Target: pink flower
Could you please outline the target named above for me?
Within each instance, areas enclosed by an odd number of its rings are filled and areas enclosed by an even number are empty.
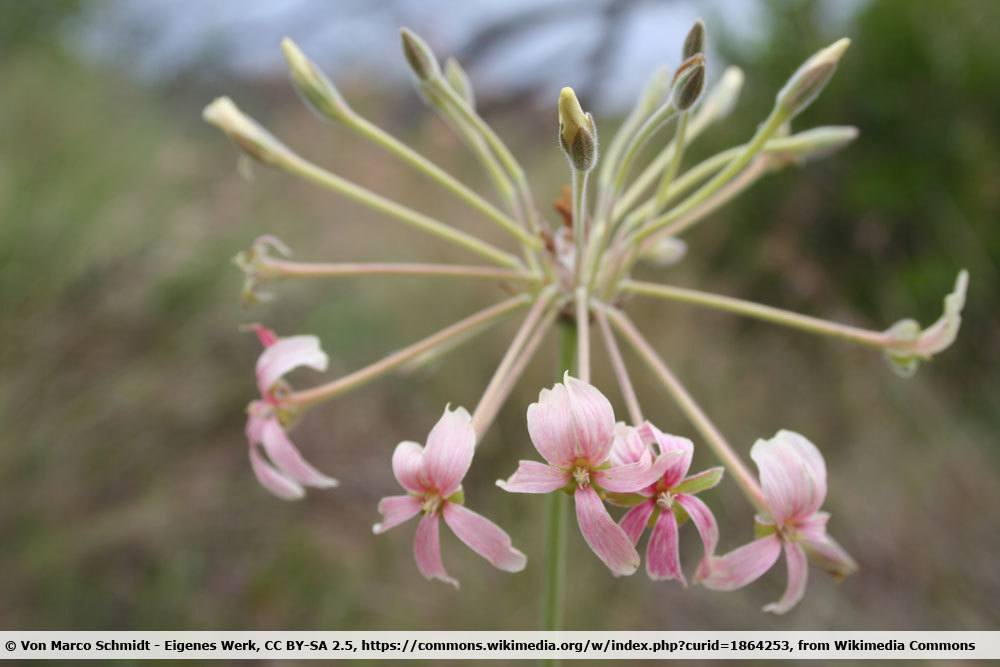
[[[770,517],[757,517],[759,538],[723,556],[710,559],[703,581],[707,587],[718,590],[733,590],[749,584],[761,576],[776,563],[783,548],[786,558],[788,573],[787,588],[780,600],[764,607],[765,611],[782,614],[794,607],[803,597],[807,582],[807,558],[837,578],[842,578],[857,569],[856,563],[825,531],[830,514],[819,511],[827,492],[825,463],[818,449],[808,439],[797,433],[781,430],[770,440],[757,440],[750,454],[758,467],[762,488],[770,509]]]
[[[446,410],[428,436],[426,447],[407,441],[401,442],[396,448],[391,462],[395,478],[409,494],[385,497],[379,502],[378,509],[384,519],[373,527],[373,533],[380,534],[424,512],[415,534],[414,553],[418,569],[427,579],[438,579],[458,587],[458,582],[447,574],[441,559],[439,533],[439,520],[442,516],[445,522],[462,542],[497,568],[509,572],[520,572],[526,565],[525,555],[514,548],[508,534],[491,521],[463,506],[464,496],[461,485],[473,458],[476,437],[469,413],[463,408]]]
[[[541,391],[538,402],[528,407],[527,416],[529,434],[535,447],[547,463],[521,460],[514,474],[506,481],[497,481],[500,488],[517,493],[545,493],[564,490],[573,491],[578,523],[584,539],[615,576],[630,575],[638,568],[640,558],[629,536],[610,516],[602,501],[606,493],[632,493],[645,488],[656,481],[679,455],[675,453],[661,454],[654,462],[648,450],[635,461],[616,465],[610,458],[615,437],[615,420],[611,404],[599,390],[587,383],[567,375],[562,383]]]
[[[288,500],[304,497],[304,486],[327,488],[337,486],[337,481],[321,473],[305,461],[287,435],[282,422],[294,416],[281,403],[280,396],[289,389],[282,379],[285,374],[300,366],[307,366],[319,371],[324,371],[329,360],[320,347],[319,339],[314,336],[296,336],[280,338],[272,331],[259,325],[253,326],[265,349],[258,359],[256,366],[256,376],[261,399],[250,402],[247,411],[246,435],[249,445],[249,454],[252,467],[260,483],[277,497]],[[269,460],[262,456],[261,447]]]
[[[688,439],[666,434],[647,422],[636,428],[621,427],[612,452],[612,460],[622,464],[634,462],[648,455],[650,444],[655,442],[661,455],[676,452],[680,454],[655,483],[639,492],[644,500],[630,509],[621,519],[620,524],[635,545],[652,518],[652,530],[647,544],[646,567],[649,577],[654,580],[675,579],[686,585],[679,559],[678,516],[691,519],[703,543],[704,555],[698,571],[703,572],[718,543],[719,532],[715,517],[705,503],[694,495],[698,492],[712,488],[719,483],[723,472],[721,467],[712,468],[691,476],[687,476],[693,453],[693,443]]]

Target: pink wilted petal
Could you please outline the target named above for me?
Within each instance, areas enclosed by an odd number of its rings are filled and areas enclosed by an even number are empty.
[[[595,387],[566,373],[563,378],[570,398],[569,402],[573,415],[573,425],[576,437],[575,449],[578,457],[588,461],[593,465],[601,464],[609,457],[614,440],[615,419],[613,409],[607,398]]]
[[[304,490],[299,484],[280,473],[262,457],[256,445],[250,444],[249,455],[253,471],[259,482],[270,492],[277,497],[286,500],[294,500],[301,499],[304,495]]]
[[[644,441],[638,429],[620,422],[615,425],[615,435],[610,460],[614,466],[631,464],[652,459],[650,448]]]
[[[627,534],[613,521],[595,490],[591,486],[576,489],[575,496],[575,504],[578,523],[583,537],[594,552],[611,571],[614,576],[632,575],[636,570],[640,562],[639,556]]]
[[[443,511],[444,520],[459,539],[474,551],[499,569],[509,572],[518,572],[524,569],[526,562],[525,554],[514,548],[508,534],[488,519],[460,505],[446,502]]]
[[[708,588],[723,591],[731,591],[742,587],[756,580],[771,568],[777,560],[781,552],[781,540],[775,533],[754,541],[736,549],[723,556],[710,558],[707,571],[701,579],[701,583]]]
[[[661,454],[677,452],[681,454],[673,459],[673,463],[665,472],[663,476],[664,482],[668,489],[673,487],[685,477],[690,467],[693,454],[693,444],[689,439],[664,433],[651,423],[647,421],[636,428],[640,436],[646,443],[656,443],[658,449]]]
[[[678,528],[675,516],[672,511],[662,511],[657,519],[651,532],[647,547],[646,569],[649,577],[654,580],[677,580],[686,585],[685,579],[679,562],[679,551]]]
[[[675,464],[677,459],[683,455],[679,452],[671,452],[660,455],[650,464],[645,461],[621,466],[613,466],[607,469],[593,471],[592,475],[596,482],[605,490],[617,493],[627,493],[640,491],[653,484],[662,478],[666,470]]]
[[[698,532],[704,547],[704,556],[698,567],[696,579],[707,573],[709,561],[713,556],[718,543],[719,535],[718,525],[713,514],[704,502],[695,496],[684,494],[677,494],[674,500],[684,508]]]
[[[289,438],[275,416],[265,421],[260,432],[261,442],[271,461],[285,476],[303,485],[321,488],[331,488],[339,485],[338,481],[325,475],[306,462]]]
[[[788,573],[788,579],[786,589],[780,600],[763,607],[763,611],[778,614],[788,613],[804,596],[808,577],[808,570],[806,554],[800,545],[790,542],[785,542],[784,547]]]
[[[256,366],[256,372],[258,387],[262,395],[266,395],[277,381],[290,371],[301,366],[307,366],[321,372],[326,370],[328,363],[328,356],[321,350],[319,338],[307,334],[283,338],[266,348],[259,357]]]
[[[810,561],[837,579],[841,579],[855,572],[858,568],[857,563],[836,541],[827,534],[826,527],[829,516],[826,512],[817,512],[812,518],[800,524],[798,533],[799,541],[805,550]]]
[[[460,407],[454,410],[446,409],[429,434],[423,456],[424,474],[429,484],[436,488],[442,497],[447,497],[458,489],[471,464],[474,452],[476,436],[471,423],[471,417],[465,409]]]
[[[377,535],[382,533],[409,520],[421,511],[422,505],[420,498],[410,495],[382,497],[378,505],[378,512],[382,514],[383,520],[373,525],[373,533]]]
[[[506,481],[498,480],[497,485],[505,491],[517,493],[549,493],[557,490],[567,485],[570,481],[569,473],[546,464],[533,461],[522,460],[514,474]]]
[[[654,509],[655,505],[653,501],[645,501],[631,508],[624,514],[619,523],[621,527],[628,536],[634,545],[638,544],[640,538],[647,525],[649,519]]]
[[[769,440],[758,440],[751,449],[751,457],[758,466],[762,488],[776,523],[782,524],[807,518],[816,512],[822,504],[826,495],[826,469],[821,453],[809,440],[797,433],[782,430]]]
[[[414,555],[419,570],[426,579],[436,579],[452,585],[458,588],[459,584],[457,580],[448,575],[443,565],[440,551],[439,518],[437,514],[426,514],[420,521],[417,528],[414,541]]]
[[[416,442],[404,441],[398,444],[394,451],[392,459],[392,467],[394,476],[403,488],[414,493],[420,493],[427,490],[427,482],[423,473],[423,447]]]

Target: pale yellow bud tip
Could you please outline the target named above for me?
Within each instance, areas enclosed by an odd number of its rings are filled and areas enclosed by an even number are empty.
[[[560,143],[576,170],[587,171],[593,167],[597,157],[597,142],[596,129],[592,117],[584,112],[575,93],[571,87],[565,87],[561,89],[558,103],[558,110],[560,130]]]

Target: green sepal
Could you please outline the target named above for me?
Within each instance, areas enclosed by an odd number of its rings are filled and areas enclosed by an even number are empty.
[[[714,467],[697,474],[688,477],[675,486],[672,490],[675,493],[682,493],[692,495],[713,488],[719,484],[724,474],[724,468],[720,467]]]

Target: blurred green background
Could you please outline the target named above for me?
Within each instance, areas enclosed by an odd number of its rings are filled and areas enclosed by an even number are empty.
[[[241,322],[264,321],[282,333],[316,333],[332,356],[331,373],[347,372],[501,297],[494,287],[391,278],[282,284],[275,302],[243,311],[238,302],[242,277],[229,260],[261,233],[276,233],[304,260],[469,260],[468,256],[292,178],[260,168],[244,180],[229,142],[199,120],[201,107],[217,94],[228,94],[304,154],[382,193],[502,243],[504,239],[404,166],[346,132],[316,122],[280,76],[214,76],[211,48],[202,55],[204,66],[155,80],[133,76],[123,62],[82,57],[65,36],[88,21],[96,3],[0,3],[0,415],[0,527],[0,627],[25,629],[423,629],[534,628],[538,612],[544,501],[504,494],[492,485],[533,453],[524,424],[524,409],[553,377],[554,352],[531,367],[478,452],[465,488],[470,504],[508,529],[529,558],[529,569],[515,577],[491,569],[448,534],[443,547],[446,566],[462,581],[462,592],[420,578],[411,557],[412,524],[373,538],[376,500],[397,491],[388,460],[400,439],[422,440],[447,401],[472,407],[504,349],[513,320],[421,372],[387,378],[307,415],[293,436],[308,458],[344,483],[291,504],[267,496],[252,477],[242,434],[245,403],[254,396],[255,339],[236,330]],[[970,269],[971,287],[959,342],[910,380],[900,380],[870,351],[680,305],[635,300],[629,308],[671,365],[740,451],[782,427],[802,431],[821,446],[830,467],[831,532],[855,555],[862,569],[839,586],[813,569],[807,597],[792,614],[778,618],[759,612],[784,586],[783,566],[743,591],[723,594],[635,577],[614,581],[571,529],[567,614],[568,629],[993,629],[1000,620],[998,429],[1000,425],[998,266],[1000,255],[1000,123],[995,96],[1000,77],[1000,4],[991,0],[943,1],[880,0],[854,3],[752,3],[760,26],[747,36],[722,3],[684,5],[705,16],[717,55],[745,69],[748,84],[734,115],[691,147],[690,163],[749,136],[788,74],[810,53],[845,33],[854,41],[833,83],[796,125],[853,124],[862,132],[854,146],[830,159],[776,174],[689,234],[690,255],[675,269],[643,272],[651,279],[703,288],[880,329],[906,316],[933,322],[960,266]],[[368,77],[348,77],[344,92],[367,114],[485,192],[490,190],[470,157],[409,90]],[[553,136],[556,85],[539,91],[543,104],[514,105],[515,93],[490,99],[490,119],[527,166],[542,201],[554,200],[567,175]],[[722,524],[724,550],[749,539],[751,510],[731,483],[706,496]],[[694,435],[657,386],[634,365],[644,409],[666,431]],[[700,555],[698,540],[685,528],[681,556],[689,571]],[[598,363],[596,378],[621,409],[609,370]],[[652,44],[664,62],[675,66],[679,45]],[[600,129],[609,138],[617,118],[602,113]],[[714,463],[704,447],[696,452],[697,469]],[[277,55],[276,40],[249,45]]]

